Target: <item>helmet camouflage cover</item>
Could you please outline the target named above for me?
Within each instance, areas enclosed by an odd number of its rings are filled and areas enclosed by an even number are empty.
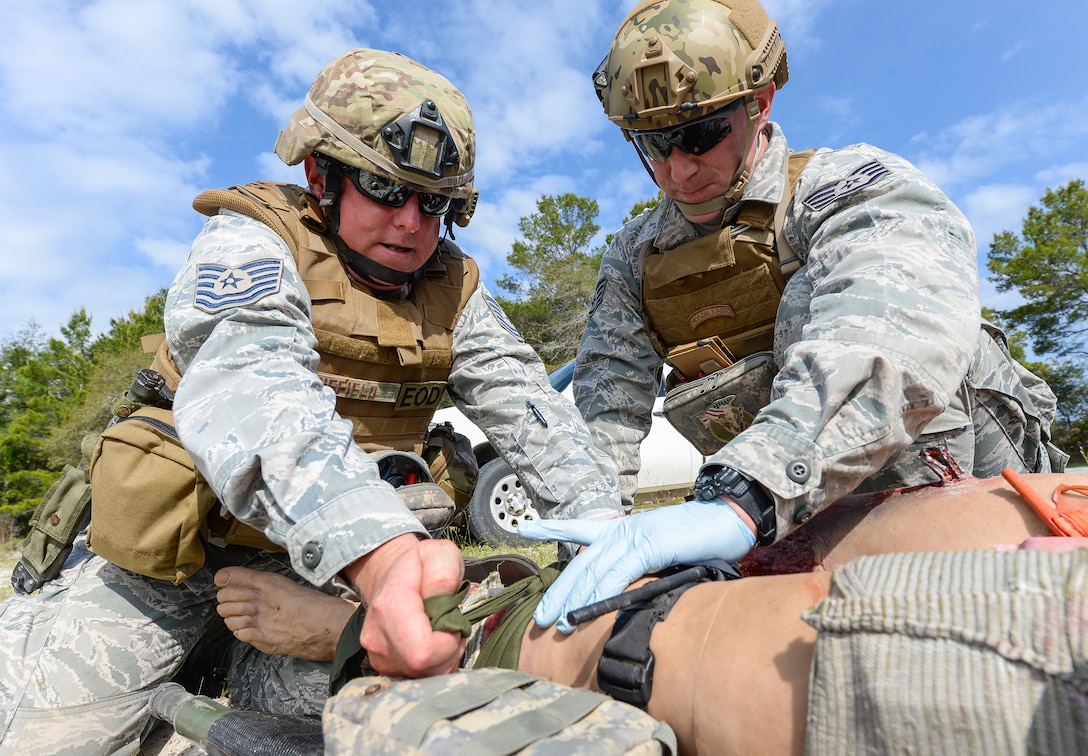
[[[276,141],[275,152],[287,165],[295,165],[316,151],[343,163],[405,184],[417,191],[436,192],[462,199],[471,198],[475,149],[473,120],[467,100],[449,80],[400,53],[354,48],[327,64],[313,83],[302,108],[294,113]]]
[[[776,24],[757,0],[642,0],[621,24],[607,57],[593,79],[608,118],[626,130],[641,130],[673,127],[708,114],[773,82],[781,89],[789,78],[785,49]]]

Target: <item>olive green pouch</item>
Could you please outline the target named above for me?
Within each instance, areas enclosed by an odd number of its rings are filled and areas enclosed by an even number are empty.
[[[180,584],[204,565],[205,550],[202,538],[208,514],[217,505],[214,493],[196,469],[191,457],[178,439],[171,410],[146,406],[108,427],[99,437],[90,460],[89,476],[93,499],[88,544],[90,550],[116,565],[139,574]]]
[[[459,511],[467,506],[475,488],[479,472],[479,465],[472,448],[471,441],[464,435],[455,431],[449,421],[431,426],[427,433],[423,457],[428,462],[432,478],[454,501]]]
[[[47,491],[33,514],[29,524],[29,533],[18,548],[23,556],[13,574],[13,585],[19,593],[31,593],[58,575],[71,550],[75,535],[87,524],[92,490],[83,470],[65,464],[61,477]]]

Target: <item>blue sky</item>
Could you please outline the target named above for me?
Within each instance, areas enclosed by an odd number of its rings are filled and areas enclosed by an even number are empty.
[[[488,286],[504,274],[519,218],[534,211],[540,195],[573,192],[599,201],[601,236],[616,229],[632,205],[657,191],[617,129],[605,119],[588,78],[634,0],[457,0],[370,4],[359,0],[86,0],[39,0],[0,6],[0,174],[0,339],[14,336],[33,320],[50,336],[84,307],[100,332],[172,280],[202,222],[189,203],[200,190],[263,178],[301,182],[301,169],[284,167],[271,151],[277,134],[323,64],[349,47],[396,49],[443,73],[467,95],[477,123],[479,208],[470,226],[457,232],[458,242],[479,261]],[[909,3],[868,0],[767,0],[766,7],[780,23],[790,59],[791,80],[776,96],[772,113],[795,149],[869,142],[911,159],[939,183],[975,225],[982,271],[994,232],[1019,231],[1025,212],[1046,190],[1088,175],[1087,9],[1081,0],[1046,0],[1030,4],[1008,0],[919,0]],[[1001,308],[1014,302],[983,282],[983,304]]]

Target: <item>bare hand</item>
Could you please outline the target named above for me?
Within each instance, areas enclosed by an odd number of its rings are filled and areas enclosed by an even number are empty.
[[[460,634],[434,631],[423,607],[424,598],[456,592],[463,576],[464,566],[460,551],[453,542],[442,540],[419,540],[415,535],[404,535],[387,542],[363,559],[343,571],[355,583],[367,607],[360,643],[367,650],[370,665],[381,674],[392,677],[424,677],[449,673],[456,669],[465,649],[466,641]]]

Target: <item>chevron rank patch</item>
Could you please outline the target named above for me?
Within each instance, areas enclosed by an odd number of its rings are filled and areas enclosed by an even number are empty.
[[[890,174],[890,170],[878,161],[873,160],[857,168],[848,176],[820,187],[809,194],[802,202],[805,206],[814,211],[821,211],[837,200],[856,192],[874,183],[881,178]]]
[[[595,288],[589,312],[590,317],[594,314],[599,306],[603,303],[605,294],[605,278],[599,278]]]
[[[197,285],[194,303],[197,308],[208,313],[216,313],[227,309],[249,305],[279,291],[283,268],[283,261],[275,259],[261,259],[236,267],[231,267],[209,263],[199,264],[197,270]]]
[[[483,296],[489,308],[502,327],[518,338],[520,340],[524,340],[514,325],[509,319],[498,303],[489,292],[485,292]]]

